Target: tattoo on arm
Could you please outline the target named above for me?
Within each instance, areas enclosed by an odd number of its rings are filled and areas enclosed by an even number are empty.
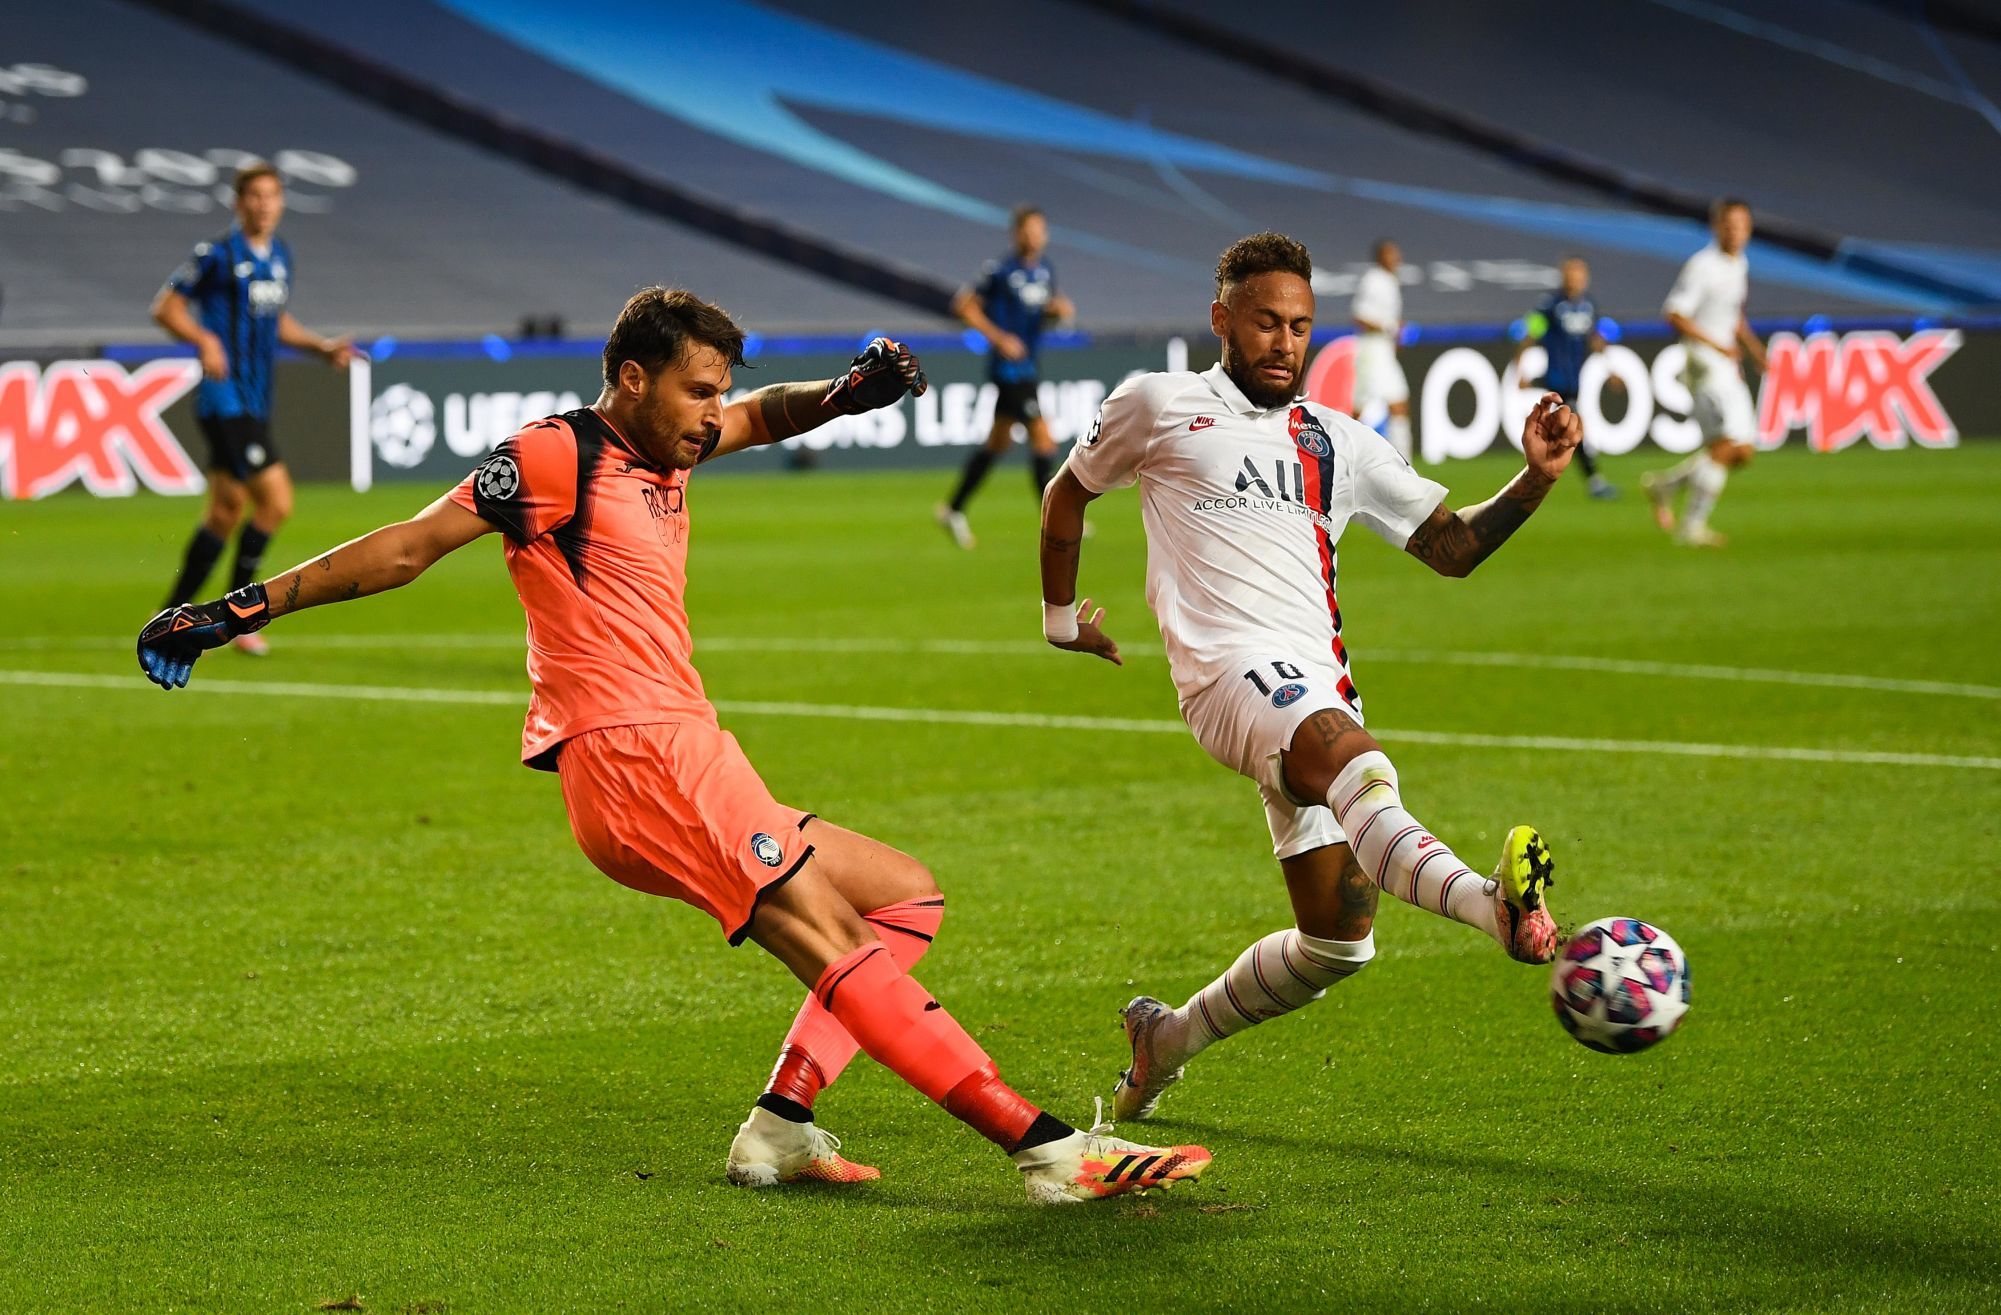
[[[359,596],[361,589],[361,583],[356,580],[349,580],[343,588],[342,601],[351,600]]]
[[[293,611],[300,593],[303,577],[303,571],[294,571],[291,581],[286,590],[283,599],[283,610],[287,612]]]
[[[1042,537],[1042,545],[1046,550],[1059,555],[1074,557],[1078,555],[1081,539],[1077,537],[1064,537],[1046,531]]]
[[[1533,471],[1526,469],[1490,500],[1454,513],[1442,503],[1411,537],[1405,549],[1444,576],[1465,576],[1494,552],[1525,523],[1541,503],[1551,483]]]
[[[831,420],[836,413],[821,404],[825,385],[808,383],[773,384],[758,391],[757,396],[760,416],[773,441],[783,440],[817,427]]]

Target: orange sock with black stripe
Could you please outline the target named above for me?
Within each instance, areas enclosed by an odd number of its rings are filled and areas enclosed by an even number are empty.
[[[1006,1086],[987,1054],[924,988],[902,970],[886,946],[877,940],[829,964],[812,993],[866,1053],[995,1144],[1012,1153],[1075,1131],[1049,1116]]]
[[[838,1078],[861,1048],[843,1027],[810,992],[788,1029],[759,1106],[794,1122],[806,1122],[818,1093]],[[900,967],[907,972],[923,957],[938,933],[944,913],[944,896],[939,894],[894,903],[864,914]]]

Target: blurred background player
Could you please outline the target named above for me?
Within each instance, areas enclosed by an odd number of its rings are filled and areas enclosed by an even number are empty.
[[[354,352],[346,338],[326,339],[303,328],[287,310],[295,269],[290,248],[275,234],[286,207],[282,181],[276,169],[260,162],[237,171],[234,181],[236,223],[215,241],[201,242],[154,300],[151,316],[170,335],[197,348],[204,376],[195,401],[196,420],[209,448],[206,499],[200,524],[185,551],[182,567],[166,603],[169,608],[190,602],[202,588],[249,504],[251,512],[238,537],[230,588],[239,589],[254,580],[271,538],[290,514],[294,500],[291,479],[270,435],[273,369],[278,344],[314,353],[345,370]],[[265,639],[253,632],[234,637],[235,648],[257,656],[267,652]]]
[[[1054,271],[1044,258],[1047,244],[1047,219],[1040,208],[1022,204],[1011,214],[1011,254],[988,265],[976,285],[961,289],[953,301],[952,312],[989,342],[988,378],[997,387],[992,427],[984,445],[969,455],[949,504],[938,509],[937,518],[962,549],[976,546],[964,510],[991,467],[1010,447],[1017,422],[1027,431],[1034,491],[1038,499],[1054,472],[1055,443],[1039,405],[1039,340],[1045,324],[1074,318],[1074,307],[1057,289]]]
[[[1732,469],[1749,463],[1755,451],[1756,409],[1739,362],[1746,353],[1761,370],[1765,367],[1765,348],[1750,328],[1744,312],[1748,291],[1748,263],[1745,250],[1753,229],[1750,206],[1739,198],[1721,198],[1711,208],[1712,243],[1688,258],[1663,307],[1687,354],[1682,377],[1691,394],[1691,417],[1697,422],[1706,446],[1669,470],[1641,476],[1658,525],[1685,545],[1719,547],[1728,540],[1707,524]],[[1687,498],[1678,527],[1673,500],[1686,488]]]
[[[1351,307],[1351,318],[1360,337],[1356,348],[1352,416],[1374,426],[1375,407],[1387,408],[1387,436],[1408,463],[1413,454],[1408,402],[1410,389],[1396,352],[1402,324],[1401,255],[1397,243],[1383,238],[1374,246],[1375,265],[1360,275]]]
[[[1523,335],[1515,353],[1514,364],[1519,378],[1521,362],[1530,347],[1540,342],[1545,352],[1545,366],[1540,379],[1519,379],[1522,387],[1534,386],[1557,393],[1565,405],[1576,412],[1584,360],[1605,348],[1595,303],[1589,295],[1589,267],[1581,257],[1566,258],[1561,265],[1561,290],[1548,295],[1525,319]],[[1616,498],[1618,490],[1601,475],[1588,439],[1577,447],[1576,458],[1588,476],[1588,492],[1593,498]],[[1617,376],[1609,376],[1608,383],[1618,385]]]

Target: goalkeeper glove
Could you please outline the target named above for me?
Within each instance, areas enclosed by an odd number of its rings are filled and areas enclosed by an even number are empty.
[[[149,680],[167,689],[186,687],[195,661],[202,652],[224,645],[237,636],[261,630],[271,619],[266,586],[255,582],[210,603],[171,607],[158,613],[143,628],[138,639],[137,654],[140,667]]]
[[[906,392],[913,397],[923,395],[929,385],[915,355],[904,345],[884,337],[877,337],[853,359],[847,373],[831,382],[822,401],[838,413],[852,415],[897,404]]]

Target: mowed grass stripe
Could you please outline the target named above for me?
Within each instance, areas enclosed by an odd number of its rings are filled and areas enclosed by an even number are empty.
[[[1601,657],[1565,653],[1537,654],[1507,652],[1370,649],[1364,656],[1370,663],[1562,670],[1684,679],[1777,684],[1994,700],[2001,700],[2001,686],[1837,672],[1800,671]],[[1047,644],[1032,640],[907,640],[868,638],[715,637],[697,640],[697,653],[800,653],[833,655],[1044,656],[1053,652]],[[392,649],[508,649],[523,645],[522,635],[510,634],[355,634],[287,635],[286,646],[347,650]],[[129,647],[131,638],[44,636],[0,639],[0,651],[83,651]],[[1123,658],[1164,660],[1164,650],[1122,647]]]
[[[2001,772],[2001,757],[1557,736],[1513,736],[1381,728],[1374,732],[1385,740],[1458,747],[1477,747],[1552,752],[1634,754],[1879,766],[1911,766]],[[1072,730],[1110,733],[1175,734],[1187,732],[1180,720],[1099,717],[982,710],[914,708],[776,701],[717,700],[717,709],[733,715],[826,718],[842,720]],[[238,695],[445,704],[520,705],[525,695],[512,691],[204,679],[189,685],[189,691]],[[97,674],[0,670],[0,684],[29,687],[140,690],[153,688],[138,679]]]

